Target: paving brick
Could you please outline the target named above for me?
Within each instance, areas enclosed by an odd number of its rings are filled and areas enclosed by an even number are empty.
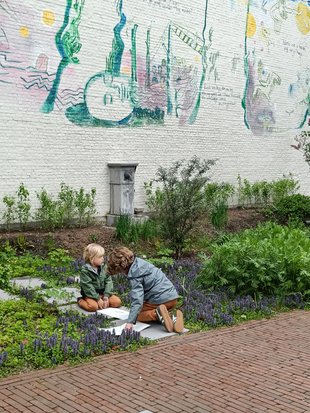
[[[32,412],[86,413],[98,408],[115,413],[136,413],[148,409],[154,413],[291,413],[305,413],[309,411],[310,387],[310,313],[305,311],[293,311],[268,320],[254,321],[238,326],[172,338],[133,353],[118,353],[97,357],[94,362],[85,363],[74,367],[63,366],[52,370],[37,371],[16,377],[0,380],[0,411],[9,412],[27,411]]]

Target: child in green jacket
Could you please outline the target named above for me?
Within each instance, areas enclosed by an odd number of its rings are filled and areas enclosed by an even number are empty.
[[[81,270],[80,279],[81,293],[82,297],[78,301],[78,305],[83,309],[90,312],[94,312],[100,309],[111,307],[121,307],[121,301],[119,297],[113,294],[113,282],[110,275],[107,275],[104,268],[104,257],[105,251],[103,247],[97,244],[93,243],[85,247],[83,256],[85,263]]]

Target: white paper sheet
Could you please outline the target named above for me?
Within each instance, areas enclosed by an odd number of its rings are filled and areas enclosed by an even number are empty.
[[[102,314],[112,318],[116,318],[118,319],[125,320],[128,318],[129,312],[129,311],[124,310],[117,308],[108,307],[108,308],[100,310],[97,311],[98,314]]]
[[[113,330],[115,331],[115,335],[121,335],[122,332],[126,324],[126,323],[123,324],[118,326],[107,328],[100,328],[100,330],[103,330],[113,332]],[[149,327],[150,327],[150,325],[145,323],[137,322],[136,323],[133,327],[133,330],[139,332]]]

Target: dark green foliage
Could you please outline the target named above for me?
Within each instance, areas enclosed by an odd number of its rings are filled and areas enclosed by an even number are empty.
[[[297,228],[283,227],[274,223],[259,224],[256,229],[248,229],[229,238],[227,242],[213,246],[211,258],[204,258],[204,267],[200,280],[203,286],[212,289],[226,287],[234,293],[242,295],[249,294],[253,297],[257,295],[269,296],[274,295],[278,296],[298,292],[310,295],[310,240],[307,232]]]
[[[285,223],[289,221],[294,221],[299,220],[304,222],[310,219],[310,197],[305,195],[299,194],[295,194],[281,199],[278,203],[276,203],[272,209],[274,215],[280,222]]]
[[[216,162],[213,160],[201,160],[197,157],[194,157],[188,161],[182,160],[173,163],[171,167],[160,167],[157,172],[156,179],[145,185],[147,198],[147,205],[154,213],[154,217],[160,228],[163,236],[170,244],[178,257],[185,246],[186,238],[205,207],[205,201],[204,188],[209,179],[207,173]],[[161,187],[157,187],[154,191],[153,182],[159,183]]]

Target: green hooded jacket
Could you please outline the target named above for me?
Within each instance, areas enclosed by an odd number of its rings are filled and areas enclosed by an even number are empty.
[[[98,273],[90,264],[86,264],[81,268],[80,278],[81,294],[83,298],[86,297],[91,298],[97,301],[100,299],[101,294],[108,298],[111,294],[112,296],[113,286],[113,282],[111,276],[107,275],[104,268],[104,264],[98,268]]]

